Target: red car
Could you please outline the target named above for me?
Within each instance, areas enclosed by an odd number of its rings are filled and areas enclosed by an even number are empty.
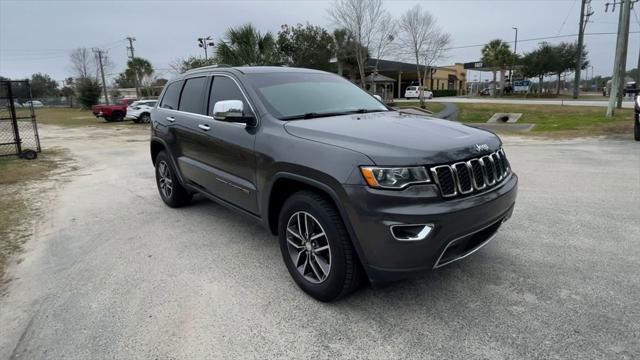
[[[107,121],[122,121],[126,115],[128,105],[129,105],[137,99],[122,99],[119,104],[109,105],[101,104],[92,106],[91,110],[94,115],[99,118],[100,117],[104,118]]]

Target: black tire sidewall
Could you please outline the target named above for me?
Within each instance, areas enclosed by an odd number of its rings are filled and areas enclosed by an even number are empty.
[[[146,114],[142,114],[139,119],[138,119],[140,123],[149,123],[150,121],[150,115],[145,113]]]
[[[634,122],[634,138],[636,141],[640,141],[640,119],[635,119]]]
[[[297,285],[310,295],[320,301],[331,301],[340,295],[344,287],[346,275],[346,264],[345,253],[341,236],[342,231],[337,228],[343,224],[336,224],[327,211],[311,197],[303,193],[299,193],[294,195],[285,202],[279,217],[279,240],[282,256],[289,272]],[[331,269],[328,278],[321,283],[317,284],[311,283],[302,276],[295,267],[290,257],[288,250],[286,236],[286,227],[290,216],[299,211],[304,211],[309,213],[319,221],[326,234],[330,246],[331,262]]]
[[[157,188],[160,196],[164,203],[171,207],[179,207],[185,205],[190,201],[191,197],[182,186],[177,176],[172,163],[164,151],[162,151],[157,155],[155,163],[155,175]],[[159,162],[164,161],[167,165],[171,176],[173,188],[169,198],[165,197],[160,188],[159,183],[160,176],[159,171]]]

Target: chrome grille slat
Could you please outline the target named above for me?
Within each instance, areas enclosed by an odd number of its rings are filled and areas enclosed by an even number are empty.
[[[454,163],[450,165],[440,165],[430,168],[431,173],[440,190],[442,196],[446,198],[469,194],[490,188],[500,183],[507,178],[511,170],[509,163],[502,148],[495,152],[465,161]]]

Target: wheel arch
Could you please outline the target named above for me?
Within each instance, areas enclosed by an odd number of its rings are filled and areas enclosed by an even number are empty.
[[[342,204],[339,194],[327,184],[311,178],[295,174],[283,172],[280,172],[275,174],[268,192],[268,200],[263,213],[265,223],[273,235],[278,235],[278,223],[280,211],[287,198],[298,191],[305,190],[314,192],[328,199],[336,208],[346,228],[359,259],[362,264],[367,263],[352,226],[346,210]]]

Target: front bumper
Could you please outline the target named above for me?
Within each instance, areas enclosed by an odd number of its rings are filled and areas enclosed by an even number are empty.
[[[381,282],[397,280],[408,276],[413,273],[442,266],[471,254],[487,243],[493,236],[503,222],[511,216],[516,199],[518,178],[514,172],[500,184],[486,192],[449,200],[442,199],[436,186],[430,184],[410,187],[403,191],[392,191],[378,190],[359,185],[346,185],[345,189],[349,198],[347,214],[355,235],[361,259],[369,277],[374,282]],[[392,237],[390,226],[401,224],[432,224],[433,228],[426,239],[418,241],[400,241]]]

